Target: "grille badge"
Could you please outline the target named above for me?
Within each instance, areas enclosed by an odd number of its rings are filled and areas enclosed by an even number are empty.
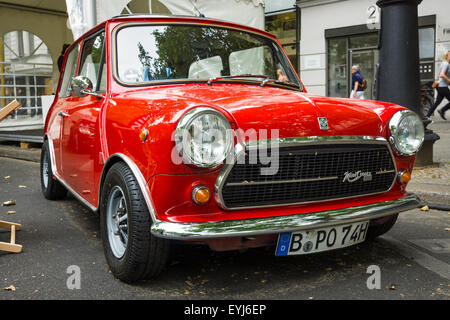
[[[326,117],[318,117],[319,126],[321,130],[329,130],[328,122]]]
[[[344,174],[344,178],[342,182],[346,182],[346,181],[350,183],[356,182],[358,180],[362,178],[364,182],[373,180],[372,179],[372,175],[371,172],[366,172],[359,171],[355,172],[345,172]]]

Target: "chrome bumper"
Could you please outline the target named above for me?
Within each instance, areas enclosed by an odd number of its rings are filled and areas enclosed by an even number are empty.
[[[186,240],[198,240],[216,238],[254,236],[268,234],[276,234],[284,232],[289,232],[333,226],[375,219],[405,211],[417,208],[420,204],[420,200],[414,193],[399,199],[360,206],[334,210],[303,214],[252,219],[208,222],[204,223],[176,223],[160,221],[156,221],[152,226],[151,231],[155,236],[169,239]]]

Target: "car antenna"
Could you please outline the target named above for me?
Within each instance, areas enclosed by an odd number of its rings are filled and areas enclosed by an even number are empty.
[[[195,10],[198,12],[199,16],[199,17],[204,18],[205,18],[205,15],[201,12],[199,10],[193,2],[192,0],[189,0]]]

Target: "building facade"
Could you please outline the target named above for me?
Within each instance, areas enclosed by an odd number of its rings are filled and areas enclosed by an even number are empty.
[[[279,39],[293,66],[297,72],[300,70],[300,48],[299,44],[300,38],[300,8],[296,5],[295,0],[265,0],[265,30],[274,34]]]
[[[351,72],[352,65],[359,65],[363,74],[368,80],[367,98],[371,99],[375,97],[372,86],[376,73],[379,54],[378,46],[379,32],[379,9],[376,5],[376,0],[298,0],[297,5],[301,12],[300,21],[300,75],[309,92],[320,95],[338,97],[346,97],[350,96]],[[419,41],[421,81],[424,83],[436,79],[438,75],[443,53],[450,49],[450,20],[448,16],[450,9],[450,0],[425,0],[418,6],[419,18]]]
[[[309,92],[325,96],[348,97],[350,92],[351,65],[358,64],[369,83],[366,97],[374,98],[372,87],[375,77],[378,60],[378,32],[377,17],[379,13],[375,0],[265,0],[264,12],[265,29],[277,36]],[[59,76],[57,63],[63,44],[73,42],[73,37],[66,3],[77,1],[92,5],[96,13],[98,22],[103,19],[100,15],[108,10],[99,5],[111,2],[104,0],[70,0],[66,1],[42,0],[10,0],[0,2],[0,108],[15,98],[21,102],[22,108],[12,116],[0,124],[0,139],[5,137],[3,131],[41,129],[45,116],[45,107],[50,105]],[[450,0],[425,0],[419,5],[420,68],[422,82],[434,80],[437,76],[442,55],[446,50],[450,50],[450,21],[448,14],[450,7]],[[124,6],[122,13],[140,13],[171,14],[160,0],[121,0]],[[253,0],[235,0],[248,2]],[[258,4],[263,0],[255,0]]]

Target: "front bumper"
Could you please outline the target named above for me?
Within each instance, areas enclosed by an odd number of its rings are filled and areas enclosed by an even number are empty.
[[[219,221],[200,223],[177,223],[161,221],[156,221],[153,225],[151,229],[152,234],[158,237],[170,239],[183,240],[196,240],[231,237],[245,237],[269,234],[274,234],[327,227],[375,219],[409,210],[417,208],[420,204],[420,200],[415,194],[411,194],[403,198],[366,205],[326,211],[294,215],[280,216],[266,218],[241,220]]]

